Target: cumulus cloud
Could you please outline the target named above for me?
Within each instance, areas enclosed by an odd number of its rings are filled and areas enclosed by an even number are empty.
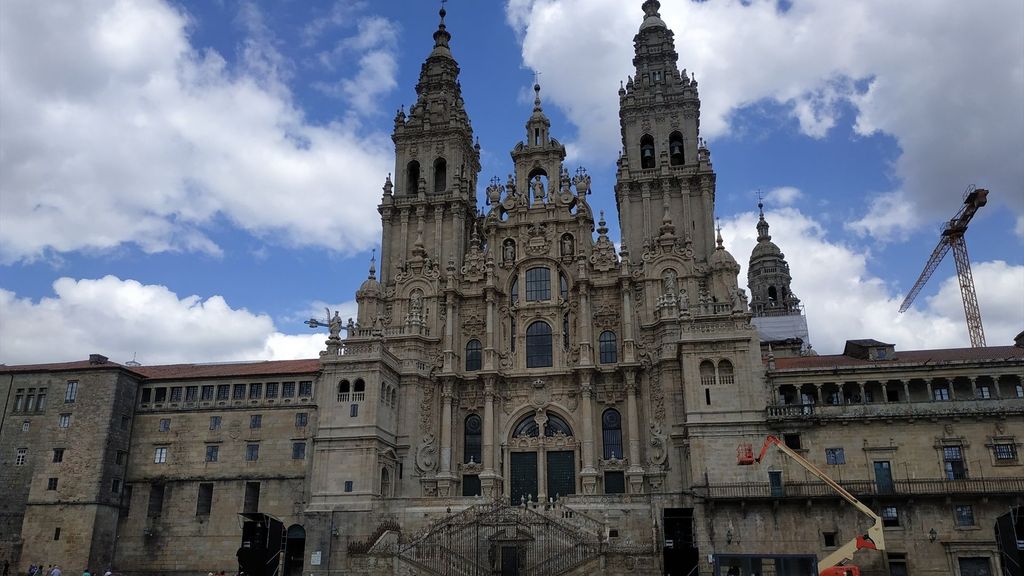
[[[396,23],[381,17],[366,17],[358,20],[356,33],[337,42],[331,50],[322,52],[319,57],[320,63],[332,69],[341,61],[358,60],[358,70],[352,78],[344,78],[333,84],[319,83],[314,86],[323,93],[343,98],[350,103],[357,113],[368,114],[380,111],[380,97],[397,87],[397,51],[399,30]]]
[[[286,86],[287,68],[262,30],[257,12],[242,11],[243,25],[250,31],[237,66],[230,66],[216,51],[197,51],[190,45],[188,16],[158,0],[43,3],[14,0],[0,10],[0,81],[5,95],[0,101],[0,261],[7,263],[77,250],[102,250],[133,244],[145,251],[194,250],[217,253],[220,249],[207,233],[213,220],[226,220],[249,233],[286,246],[320,246],[344,252],[364,250],[375,242],[380,229],[375,211],[379,186],[390,167],[391,145],[385,134],[366,131],[353,116],[323,126],[309,122]],[[376,64],[379,81],[395,69]]]
[[[894,3],[881,0],[850,2],[792,1],[784,11],[776,0],[727,0],[719,2],[663,1],[661,16],[674,31],[680,66],[695,72],[701,88],[701,132],[711,139],[730,133],[732,113],[765,100],[787,106],[805,135],[821,139],[840,121],[843,108],[854,110],[854,130],[863,136],[881,132],[895,138],[902,152],[892,162],[899,197],[920,215],[870,228],[865,217],[859,232],[885,238],[896,237],[926,222],[947,218],[963,189],[972,183],[994,190],[992,199],[1024,214],[1024,195],[1018,193],[1024,176],[1024,109],[1024,3],[1008,1],[988,2],[982,6],[952,0]],[[508,0],[505,16],[521,38],[524,65],[543,72],[546,99],[559,106],[578,129],[578,140],[567,144],[576,154],[603,162],[611,161],[621,146],[615,90],[608,83],[632,74],[632,46],[622,41],[637,32],[642,16],[638,4],[616,0]]]
[[[165,287],[107,276],[99,279],[60,278],[53,283],[53,296],[34,301],[0,288],[0,316],[5,319],[0,335],[0,362],[11,364],[69,361],[84,359],[91,353],[102,353],[119,363],[136,358],[144,364],[307,358],[315,358],[324,346],[324,332],[299,335],[284,334],[277,330],[269,316],[231,307],[221,296],[200,297],[195,295],[180,297]]]
[[[828,236],[823,225],[795,208],[788,207],[766,212],[773,241],[781,247],[791,268],[794,291],[804,304],[812,343],[820,353],[841,353],[846,339],[871,338],[894,343],[901,349],[965,347],[970,345],[959,288],[956,276],[935,276],[932,281],[940,288],[935,295],[917,300],[912,308],[902,315],[898,311],[905,294],[871,272],[869,252],[864,248],[835,241]],[[988,345],[1009,345],[1024,326],[1024,303],[1020,296],[1024,288],[1024,266],[995,261],[974,263],[972,267]],[[724,220],[722,233],[728,249],[736,256],[749,254],[756,242],[756,213],[750,212]],[[742,262],[741,283],[745,282],[746,262]]]
[[[790,186],[776,187],[763,196],[769,204],[779,206],[788,206],[803,198],[803,194],[798,188]]]

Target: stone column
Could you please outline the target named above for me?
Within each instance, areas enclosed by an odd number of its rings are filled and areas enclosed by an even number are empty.
[[[883,403],[887,404],[889,403],[888,396],[888,380],[883,380],[885,381],[880,381],[881,386],[882,400]]]
[[[622,296],[623,310],[622,314],[623,320],[623,356],[622,361],[626,363],[631,363],[635,362],[635,341],[633,333],[633,309],[632,300],[631,283],[629,277],[628,266],[625,262],[622,264],[623,276],[620,280],[620,284]]]
[[[909,381],[901,381],[904,391],[904,402],[909,403],[911,400],[909,384]]]
[[[450,378],[446,378],[443,384],[442,397],[441,445],[440,456],[440,472],[438,476],[438,495],[444,497],[450,496],[451,482],[454,478],[452,474],[452,411],[454,400],[454,381]]]
[[[582,482],[582,487],[584,494],[595,494],[598,472],[595,466],[595,454],[594,450],[595,442],[595,434],[593,422],[593,391],[591,381],[591,374],[587,372],[580,373],[581,383],[582,409],[582,431],[583,435],[582,442],[582,453],[583,467],[580,474]]]
[[[484,402],[482,452],[483,468],[481,475],[481,493],[492,498],[497,496],[500,477],[494,467],[495,456],[494,449],[494,402],[496,377],[487,375],[484,380]]]
[[[537,470],[537,492],[536,497],[539,502],[544,502],[546,499],[546,452],[544,448],[543,443],[545,436],[545,427],[547,419],[546,415],[538,410],[535,419],[538,429]]]
[[[410,217],[411,212],[410,209],[401,210],[400,208],[401,253],[397,255],[398,261],[400,263],[408,259],[409,249],[409,245],[408,241]],[[390,272],[387,276],[391,277]]]
[[[581,282],[579,291],[580,297],[580,314],[578,317],[580,353],[579,362],[579,366],[586,366],[594,363],[592,351],[593,335],[593,316],[590,298],[590,289],[589,284],[585,282]]]
[[[933,392],[932,379],[928,379],[926,382],[928,401],[933,401],[935,400]]]
[[[971,393],[973,400],[978,398],[977,388],[976,377],[969,377],[970,382],[971,386]]]
[[[860,396],[860,403],[867,403],[865,386],[865,382],[859,380],[857,383]]]
[[[629,439],[629,465],[627,471],[627,475],[629,483],[629,489],[631,493],[642,493],[643,469],[641,465],[639,419],[637,396],[636,371],[632,369],[625,369],[624,374],[626,382],[627,400],[627,415]],[[657,370],[658,366],[653,366],[651,370]]]

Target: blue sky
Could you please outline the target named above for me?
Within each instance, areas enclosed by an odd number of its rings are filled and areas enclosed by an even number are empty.
[[[76,360],[92,352],[150,363],[314,356],[324,340],[300,322],[327,306],[349,313],[379,236],[378,202],[385,176],[395,168],[390,133],[396,109],[415,101],[414,86],[437,24],[438,3],[418,1],[251,2],[93,1],[44,4],[14,0],[0,14],[0,363]],[[993,191],[967,234],[989,345],[1005,345],[1024,328],[1024,7],[1017,0],[994,0],[981,6],[951,1],[865,2],[666,1],[661,14],[675,32],[680,65],[700,81],[703,135],[708,139],[718,177],[717,210],[729,250],[745,265],[754,241],[757,191],[763,193],[773,236],[790,259],[796,292],[806,304],[812,342],[821,353],[839,352],[846,338],[878,337],[903,349],[968,345],[952,258],[940,267],[911,312],[895,313],[938,240],[938,227],[959,209],[962,190],[973,184]],[[606,210],[616,238],[612,184],[618,147],[617,88],[631,71],[632,39],[642,19],[640,3],[617,0],[449,1],[447,21],[469,115],[482,146],[481,184],[511,171],[509,152],[522,135],[537,72],[553,135],[569,148],[568,169],[585,166],[594,179],[593,205]]]

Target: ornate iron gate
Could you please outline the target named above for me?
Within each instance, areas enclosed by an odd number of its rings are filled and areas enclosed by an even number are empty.
[[[580,529],[525,506],[514,507],[501,502],[474,506],[460,513],[443,519],[409,542],[399,546],[398,555],[401,560],[429,573],[441,576],[515,576],[527,574],[531,576],[554,576],[565,573],[597,557],[602,551],[601,535]]]

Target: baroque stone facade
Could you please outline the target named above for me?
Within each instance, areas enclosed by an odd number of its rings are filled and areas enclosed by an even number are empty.
[[[481,212],[476,197],[480,154],[465,107],[443,14],[417,85],[418,102],[395,117],[396,169],[383,186],[381,259],[356,294],[359,315],[346,323],[336,314],[322,323],[330,332],[319,360],[218,365],[122,366],[97,356],[87,363],[2,367],[0,390],[8,400],[0,436],[0,474],[9,490],[2,496],[0,552],[22,569],[34,562],[58,562],[70,570],[111,565],[121,573],[190,575],[235,568],[235,553],[260,547],[248,531],[257,522],[279,521],[282,574],[723,574],[750,554],[805,554],[822,558],[866,530],[870,520],[777,451],[760,466],[737,466],[736,454],[775,434],[850,490],[886,520],[887,552],[859,551],[854,560],[868,574],[995,574],[1006,562],[992,533],[998,517],[1022,506],[1024,471],[1018,456],[1024,429],[1024,346],[904,352],[876,341],[851,341],[843,355],[808,355],[805,332],[785,353],[762,347],[755,318],[802,315],[783,254],[770,240],[763,216],[748,278],[753,304],[738,283],[739,266],[714,230],[715,177],[708,148],[699,137],[699,85],[678,66],[674,42],[654,0],[647,0],[635,42],[635,71],[619,90],[623,144],[614,191],[593,190],[587,171],[564,166],[565,148],[551,134],[539,86],[507,179],[490,180]],[[623,243],[617,253],[602,213],[594,214],[587,195],[614,193]],[[61,401],[75,383],[77,398]]]

